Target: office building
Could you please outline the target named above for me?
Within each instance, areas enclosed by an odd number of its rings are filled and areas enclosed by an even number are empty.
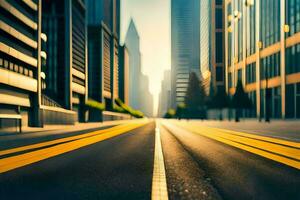
[[[205,90],[208,95],[215,95],[209,93],[215,93],[219,90],[224,90],[224,81],[225,77],[224,72],[224,44],[223,11],[223,0],[205,0],[200,2],[200,8],[201,6],[200,15],[200,46],[201,44],[200,57],[202,78],[202,82],[204,86]]]
[[[16,130],[17,126],[21,127],[26,126],[42,127],[46,124],[72,124],[78,121],[85,121],[85,113],[83,107],[87,96],[86,45],[85,6],[81,0],[49,1],[34,0],[22,1],[9,1],[3,0],[0,4],[1,13],[0,16],[1,39],[0,58],[0,113],[1,130],[7,131]]]
[[[225,60],[224,56],[225,52],[224,47],[225,49],[225,44],[224,23],[224,19],[223,15],[224,13],[223,2],[226,0],[212,0],[211,7],[212,5],[212,11],[211,15],[212,19],[211,21],[212,27],[211,33],[212,33],[211,43],[212,51],[211,63],[212,85],[215,89],[215,91],[220,90],[225,90]]]
[[[107,110],[113,110],[114,100],[119,97],[119,53],[120,17],[120,0],[87,0],[88,20],[88,28],[89,70],[89,97],[99,102],[105,103]]]
[[[40,1],[10,1],[2,0],[0,3],[0,129],[3,130],[16,129],[18,121],[21,119],[22,126],[26,126],[30,125],[35,126],[41,126],[38,122],[40,115],[40,95],[41,91],[40,86],[40,71],[41,61],[40,56],[41,40],[40,36],[41,32],[41,16]]]
[[[147,76],[142,73],[141,56],[140,49],[140,40],[139,35],[133,20],[131,20],[127,32],[125,39],[125,44],[128,50],[129,58],[129,105],[133,108],[141,111],[147,116],[153,116],[153,98],[149,91],[149,81]]]
[[[191,72],[195,72],[201,79],[200,72],[200,0],[171,0],[171,75],[172,73],[171,80],[172,84],[171,87],[172,103],[172,107],[176,107],[178,103],[184,102],[188,85],[189,75]]]
[[[300,0],[246,0],[242,1],[234,0],[224,1],[225,11],[225,50],[226,88],[230,96],[234,94],[236,85],[238,80],[242,81],[245,89],[252,101],[253,107],[252,111],[246,114],[249,117],[265,118],[267,115],[274,118],[300,118],[300,25]]]
[[[87,70],[87,37],[86,14],[85,3],[81,0],[52,0],[50,1],[43,1],[42,8],[42,30],[47,37],[47,41],[42,46],[42,50],[46,52],[47,57],[45,66],[42,66],[42,70],[45,74],[45,86],[42,90],[42,103],[46,106],[61,110],[61,114],[57,115],[54,119],[49,119],[49,123],[58,123],[66,120],[69,121],[73,111],[75,115],[74,121],[78,121],[83,122],[87,120],[84,105],[87,98],[88,91]]]

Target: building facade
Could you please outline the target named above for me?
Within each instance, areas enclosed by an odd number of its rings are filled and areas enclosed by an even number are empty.
[[[129,55],[127,47],[124,45],[119,47],[119,59],[120,63],[119,70],[119,98],[127,105],[131,104],[129,102]]]
[[[21,126],[29,126],[42,127],[46,124],[73,124],[77,121],[85,121],[86,118],[85,113],[84,104],[87,97],[87,61],[85,9],[84,3],[80,0],[48,1],[44,0],[16,1],[10,1],[2,0],[0,4],[1,13],[0,18],[1,37],[0,60],[0,113],[0,127],[9,131],[15,128],[18,120]]]
[[[85,3],[81,0],[66,0],[62,1],[58,0],[52,0],[50,1],[43,1],[42,10],[42,30],[47,37],[47,41],[42,46],[42,50],[46,52],[47,57],[45,66],[42,66],[42,70],[45,74],[45,86],[42,90],[42,103],[45,106],[50,106],[60,110],[64,109],[75,113],[75,121],[83,122],[87,120],[84,105],[88,95],[87,66],[87,37],[86,14]],[[60,116],[55,118],[59,121],[63,121]],[[51,119],[50,123],[57,123],[55,120]],[[62,118],[66,118],[64,115]]]
[[[119,43],[120,27],[119,29],[120,21],[120,0],[87,0],[88,20],[88,32],[89,66],[89,80],[90,84],[89,91],[89,97],[99,102],[105,103],[107,110],[112,110],[114,105],[114,99],[119,98]]]
[[[171,75],[172,73],[171,79],[172,85],[171,83],[172,106],[175,108],[178,103],[184,102],[188,85],[189,75],[191,72],[195,72],[201,79],[200,66],[200,0],[171,0]]]
[[[226,90],[233,96],[238,79],[242,81],[245,89],[252,101],[253,107],[252,111],[246,114],[249,117],[255,117],[262,118],[268,115],[274,118],[300,118],[300,17],[300,0],[247,0],[243,1],[237,0],[224,1],[225,11],[225,50]]]
[[[213,88],[214,86],[214,91],[223,90],[225,90],[225,56],[224,58],[225,50],[224,52],[225,46],[225,38],[224,29],[223,4],[224,0],[211,0],[211,34],[211,53],[212,51],[211,60],[211,84]]]
[[[225,71],[224,64],[224,43],[223,12],[223,0],[204,0],[200,2],[200,47],[201,45],[200,54],[200,64],[202,80],[202,83],[207,94],[208,95],[213,95],[219,90],[224,90],[225,81],[225,77],[224,72]]]
[[[16,128],[16,119],[22,119],[22,126],[40,126],[39,122],[41,101],[40,97],[41,91],[40,83],[41,61],[40,57],[41,39],[41,1],[10,1],[2,0],[0,3],[0,126],[1,130],[5,129]]]

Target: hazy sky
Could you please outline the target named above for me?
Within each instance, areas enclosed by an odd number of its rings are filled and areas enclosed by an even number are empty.
[[[121,0],[122,5],[121,14],[121,43],[123,43],[128,27],[131,18],[133,18],[140,36],[140,45],[142,56],[142,69],[143,73],[149,76],[150,84],[150,92],[154,95],[155,99],[155,112],[157,105],[158,100],[157,98],[161,85],[161,80],[163,75],[163,71],[170,68],[171,59],[170,52],[170,0]]]

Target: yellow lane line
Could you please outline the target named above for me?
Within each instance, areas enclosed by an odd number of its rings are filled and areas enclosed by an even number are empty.
[[[300,162],[292,159],[275,154],[259,149],[253,147],[238,143],[234,141],[223,138],[213,134],[204,132],[200,132],[196,131],[189,127],[184,126],[177,124],[180,125],[175,127],[178,128],[180,127],[187,130],[212,139],[240,149],[247,151],[254,154],[259,155],[266,158],[276,161],[295,168],[298,169],[300,169]],[[169,126],[169,124],[166,125]]]
[[[199,133],[203,133],[204,132],[209,134],[213,134],[219,137],[244,144],[247,145],[269,151],[289,157],[295,159],[300,160],[300,150],[298,149],[293,148],[276,144],[254,139],[244,137],[226,133],[219,130],[216,130],[204,127],[194,126],[189,126],[189,129]]]
[[[154,200],[168,200],[168,194],[167,187],[165,170],[164,159],[162,149],[160,133],[160,127],[158,123],[158,121],[156,121],[155,136],[155,143],[154,162],[153,173],[152,184],[152,188],[151,199]]]
[[[44,147],[61,143],[68,142],[73,140],[77,140],[83,138],[92,136],[103,133],[108,131],[117,130],[115,129],[120,129],[125,126],[123,125],[120,125],[101,130],[90,132],[91,133],[82,134],[75,136],[65,137],[67,138],[55,139],[55,140],[38,143],[14,148],[0,151],[0,156],[19,152],[33,149],[40,148]]]
[[[234,134],[238,135],[255,139],[262,140],[270,142],[284,145],[297,148],[300,148],[300,144],[299,142],[295,142],[284,140],[274,138],[252,134],[241,132],[225,129],[217,128],[213,127],[208,127],[210,128],[216,130],[217,130]],[[188,125],[195,124],[196,126],[202,126],[198,124],[194,122],[180,122]],[[209,128],[205,126],[204,126],[201,127]]]
[[[90,145],[110,138],[117,136],[142,126],[149,122],[144,122],[134,123],[120,129],[110,131],[102,134],[84,138],[66,143],[60,144],[55,146],[42,149],[23,154],[6,158],[0,159],[0,173],[2,173],[21,167],[40,161],[59,155],[65,153]]]

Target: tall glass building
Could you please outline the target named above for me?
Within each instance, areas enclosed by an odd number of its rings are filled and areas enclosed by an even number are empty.
[[[200,79],[200,11],[200,0],[171,0],[171,85],[172,107],[176,107],[178,103],[184,102],[185,97],[188,85],[189,75],[191,72],[195,72]]]
[[[200,54],[200,65],[203,85],[207,94],[212,95],[219,90],[224,90],[224,37],[223,14],[223,0],[201,0],[200,3],[200,47],[201,45]]]
[[[225,2],[225,40],[226,90],[233,96],[238,79],[242,81],[246,91],[251,99],[254,107],[251,112],[245,113],[249,117],[255,117],[262,118],[267,114],[274,118],[300,118],[300,0],[230,0]]]
[[[88,32],[88,43],[89,81],[89,97],[99,102],[105,103],[108,110],[113,110],[114,99],[119,98],[119,40],[120,30],[119,26],[120,20],[120,0],[86,0],[87,8]],[[98,111],[90,111],[90,118],[95,118],[93,112],[100,112]]]
[[[44,68],[42,68],[46,75],[45,79],[46,83],[46,87],[42,92],[42,101],[43,105],[66,109],[66,110],[75,112],[75,121],[86,121],[84,105],[87,98],[87,82],[87,38],[86,13],[85,3],[81,0],[52,0],[50,1],[43,1],[42,6],[42,31],[46,34],[48,39],[43,46],[43,50],[47,53],[48,57]],[[61,121],[63,117],[56,117]],[[52,119],[49,123],[54,123]]]

